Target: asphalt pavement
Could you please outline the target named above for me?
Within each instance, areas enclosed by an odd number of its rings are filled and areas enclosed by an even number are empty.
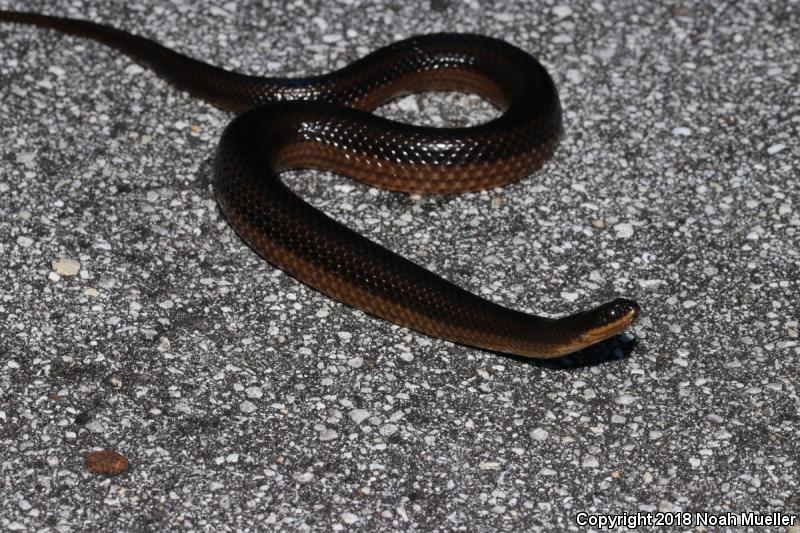
[[[800,532],[798,367],[800,362],[800,4],[795,0],[719,2],[602,1],[580,2],[291,2],[176,0],[54,3],[0,0],[0,6],[87,18],[138,33],[210,63],[254,74],[297,76],[324,73],[405,36],[440,31],[476,32],[504,39],[538,56],[557,83],[564,111],[565,134],[553,159],[527,180],[490,191],[444,197],[420,197],[383,191],[326,172],[292,171],[285,181],[308,201],[354,229],[460,285],[506,306],[556,317],[621,296],[637,299],[644,313],[629,333],[574,356],[544,363],[472,349],[417,334],[340,304],[306,287],[257,257],[230,229],[215,203],[210,180],[213,151],[230,115],[168,86],[150,72],[96,43],[28,27],[0,23],[0,425],[0,530],[75,530],[580,530],[618,520],[668,521],[684,531],[748,530],[747,520],[777,520],[771,531]],[[466,126],[488,120],[498,112],[477,97],[424,93],[382,107],[382,115],[422,124]],[[85,463],[88,452],[111,449],[128,458],[128,469],[114,477],[90,472]]]

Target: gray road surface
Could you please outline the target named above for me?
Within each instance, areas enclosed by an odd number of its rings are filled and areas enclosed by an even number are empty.
[[[419,198],[377,190],[325,172],[295,172],[286,178],[305,198],[353,228],[469,289],[508,306],[555,316],[623,295],[637,299],[645,312],[629,335],[554,364],[533,363],[433,340],[340,305],[298,283],[261,260],[236,237],[217,209],[210,186],[210,159],[229,115],[180,93],[126,59],[96,44],[30,28],[0,25],[0,455],[0,530],[198,529],[575,530],[579,516],[672,513],[798,513],[800,214],[800,5],[796,0],[717,2],[599,1],[575,3],[353,2],[72,1],[68,3],[0,0],[0,7],[41,10],[115,24],[226,68],[261,74],[300,75],[326,72],[404,36],[441,30],[477,32],[503,38],[539,56],[557,82],[567,131],[552,163],[521,183],[477,194]],[[424,94],[382,108],[383,115],[426,124],[472,125],[497,113],[475,97]],[[82,461],[87,451],[109,447],[129,457],[130,470],[115,479],[88,474]],[[692,514],[682,530],[702,531]]]

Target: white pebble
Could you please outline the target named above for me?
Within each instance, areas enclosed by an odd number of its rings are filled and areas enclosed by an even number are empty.
[[[595,468],[599,467],[599,462],[596,457],[592,456],[593,455],[588,455],[583,459],[582,464],[583,467],[591,468]]]
[[[614,57],[616,53],[616,49],[612,47],[608,47],[606,48],[602,48],[598,49],[595,53],[596,57],[601,60],[606,61]]]
[[[144,69],[139,65],[134,63],[130,65],[125,69],[125,73],[129,75],[138,75],[144,72]]]
[[[392,435],[396,433],[399,429],[398,425],[392,424],[386,424],[380,427],[380,435],[387,437]]]
[[[692,130],[690,128],[684,127],[676,127],[672,129],[672,134],[678,136],[688,136],[692,134]]]
[[[618,238],[629,238],[633,236],[634,230],[633,226],[629,223],[618,223],[613,226],[613,230],[614,229]]]
[[[341,517],[343,522],[347,524],[353,524],[359,521],[359,517],[356,515],[352,513],[349,512],[345,512],[340,514]]]
[[[575,69],[568,69],[565,74],[567,80],[573,84],[577,85],[583,82],[583,75],[579,70]]]
[[[565,5],[558,5],[552,8],[552,12],[556,17],[561,18],[565,18],[570,16],[573,12],[569,6]]]
[[[312,21],[320,30],[325,31],[329,26],[327,21],[323,18],[319,16],[312,17]]]
[[[350,411],[349,415],[352,421],[357,425],[361,424],[365,420],[371,415],[367,410],[361,409],[354,409]]]
[[[35,153],[31,152],[24,152],[16,154],[16,158],[17,162],[21,163],[26,165],[33,162],[35,158]]]
[[[619,404],[624,405],[628,405],[633,404],[636,400],[637,399],[633,396],[629,395],[623,395],[614,400]]]
[[[162,336],[158,338],[157,345],[157,350],[162,353],[168,352],[171,348],[171,341],[166,337]]]
[[[263,391],[258,387],[248,387],[245,391],[246,395],[250,398],[259,399],[263,397]]]
[[[561,297],[567,301],[572,302],[576,301],[579,296],[579,292],[570,292],[564,291],[562,292],[561,293]]]
[[[319,440],[324,441],[329,441],[334,440],[339,437],[337,433],[334,429],[326,428],[321,432],[319,436]]]
[[[785,149],[785,145],[781,143],[780,143],[770,146],[767,150],[767,151],[769,155],[773,155],[778,153]]]
[[[396,101],[395,105],[402,111],[407,112],[419,112],[419,107],[416,99],[412,97],[406,97],[400,99]]]
[[[531,430],[530,435],[534,440],[540,441],[544,441],[549,437],[549,433],[544,429],[540,427],[538,427]]]
[[[252,402],[246,400],[240,403],[240,409],[242,412],[247,414],[255,412],[257,408],[256,407]]]
[[[413,220],[413,216],[409,213],[405,213],[396,219],[395,218],[394,224],[400,226],[406,226]]]
[[[295,475],[295,480],[302,483],[307,483],[313,480],[314,478],[314,474],[310,472],[304,472],[299,474]]]
[[[105,432],[106,428],[104,423],[99,420],[95,419],[88,423],[84,427],[88,430],[94,433],[101,433]]]
[[[74,276],[79,272],[81,264],[77,260],[63,257],[53,260],[51,264],[54,271],[61,276]]]
[[[19,236],[16,241],[18,245],[24,248],[27,248],[33,245],[34,241],[31,238],[23,236]]]

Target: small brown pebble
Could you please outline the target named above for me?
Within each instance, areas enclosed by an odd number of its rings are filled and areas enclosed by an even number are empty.
[[[375,367],[375,361],[372,357],[367,355],[363,357],[363,360],[366,367],[370,369],[374,369]]]
[[[93,473],[114,476],[121,474],[128,468],[129,462],[126,457],[114,451],[106,449],[89,453],[86,457],[85,463],[87,470]]]
[[[278,464],[284,464],[285,462],[285,457],[281,455],[280,455],[275,458],[275,462]]]

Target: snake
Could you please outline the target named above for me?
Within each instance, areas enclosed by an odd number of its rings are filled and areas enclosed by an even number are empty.
[[[97,41],[144,65],[173,86],[235,115],[221,135],[212,164],[212,187],[221,212],[237,234],[261,257],[301,282],[338,301],[417,332],[458,344],[508,355],[542,359],[567,355],[617,335],[633,324],[641,311],[636,301],[619,297],[593,308],[558,317],[541,316],[507,308],[468,291],[355,232],[304,201],[284,184],[279,175],[287,170],[316,169],[335,172],[373,186],[406,193],[444,195],[499,187],[530,175],[552,156],[563,133],[561,104],[555,84],[546,69],[531,54],[503,40],[478,34],[440,33],[413,36],[378,49],[340,69],[325,74],[299,78],[254,76],[230,71],[173,51],[147,38],[92,21],[26,12],[0,10],[0,22],[27,24]],[[404,95],[429,91],[454,91],[475,94],[499,108],[499,117],[467,128],[412,125],[374,115],[375,108]]]

